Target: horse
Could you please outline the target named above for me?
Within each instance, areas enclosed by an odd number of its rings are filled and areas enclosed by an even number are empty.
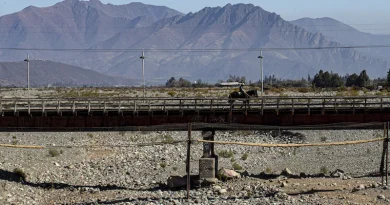
[[[246,91],[247,95],[245,95],[245,94],[241,92],[237,92],[237,91],[231,93],[228,98],[229,98],[228,102],[231,106],[231,108],[234,108],[233,104],[235,100],[233,99],[236,98],[242,98],[240,99],[251,97],[258,97],[258,93],[257,90],[251,90],[247,92]],[[243,104],[247,103],[249,108],[250,108],[249,104],[249,100],[243,100]],[[240,108],[241,108],[244,106],[242,105]]]

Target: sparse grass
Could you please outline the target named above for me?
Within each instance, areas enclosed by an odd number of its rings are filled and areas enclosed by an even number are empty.
[[[275,93],[280,93],[284,90],[280,88],[271,87],[273,88],[269,88],[271,89],[268,91]]]
[[[254,131],[246,130],[242,130],[244,131],[239,131],[238,134],[244,136],[248,136],[254,133],[252,132]]]
[[[327,141],[327,137],[326,136],[322,136],[320,139],[321,142],[326,142]]]
[[[178,167],[173,167],[173,169],[172,167],[173,171],[177,171],[178,169]]]
[[[17,145],[18,144],[18,140],[12,140],[11,144],[13,145]]]
[[[118,134],[123,137],[124,136],[126,135],[126,131],[119,131]]]
[[[217,154],[223,158],[231,158],[235,155],[234,154],[232,151],[222,150]]]
[[[265,173],[267,174],[271,174],[273,172],[272,168],[268,167],[265,169]]]
[[[23,170],[19,168],[15,168],[13,171],[13,174],[14,172],[17,176],[18,175],[20,181],[26,181],[27,177],[27,175]]]
[[[340,92],[343,92],[348,90],[348,88],[344,86],[342,86],[338,88],[339,93]]]
[[[168,166],[167,165],[165,162],[161,162],[163,163],[160,163],[160,167],[164,168]]]
[[[174,91],[170,91],[166,93],[170,96],[173,97],[178,94]]]
[[[371,151],[368,147],[366,151],[368,153],[366,154],[371,154]]]
[[[351,96],[359,96],[359,91],[357,90],[351,90],[349,94]]]
[[[297,91],[301,93],[307,93],[311,91],[311,89],[307,87],[300,87],[302,88],[298,88]]]
[[[241,158],[241,160],[247,160],[248,156],[248,153],[247,153],[243,154],[243,156]]]
[[[298,148],[293,148],[293,153],[292,151],[293,156],[296,156],[298,151]]]
[[[234,163],[236,161],[234,157],[232,157],[230,161],[232,162],[230,163]]]
[[[163,144],[164,143],[173,143],[174,142],[174,138],[170,135],[169,134],[165,134],[161,136]]]
[[[280,95],[278,96],[283,97],[288,97],[289,95],[284,93],[280,93]]]
[[[239,165],[236,161],[235,164],[234,162],[232,166],[234,170],[242,170],[243,169],[241,165]]]
[[[329,172],[328,168],[326,166],[322,166],[320,169],[320,173],[324,174],[328,174]]]
[[[92,133],[88,133],[87,136],[91,138],[93,138],[93,134]]]
[[[56,149],[49,149],[49,151],[48,152],[51,157],[55,157],[60,155],[62,153]]]

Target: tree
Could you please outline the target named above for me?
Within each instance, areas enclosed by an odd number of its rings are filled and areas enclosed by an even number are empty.
[[[352,73],[354,74],[348,76],[346,82],[346,86],[348,87],[355,86],[359,86],[358,81],[359,76],[356,73]]]
[[[339,87],[343,85],[344,84],[342,78],[337,74],[327,72],[329,71],[323,72],[321,69],[318,74],[315,75],[313,80],[312,83],[314,85],[317,87],[325,88],[328,87]]]
[[[387,73],[387,84],[389,87],[390,83],[390,68],[389,71]]]
[[[366,72],[366,70],[363,70],[358,77],[358,80],[357,80],[359,87],[365,87],[369,85],[369,84],[370,79]]]
[[[177,83],[176,79],[173,77],[171,77],[166,83],[166,87],[175,87]]]
[[[178,85],[176,86],[181,87],[191,87],[192,83],[191,85],[191,82],[183,78],[180,78],[178,82]]]

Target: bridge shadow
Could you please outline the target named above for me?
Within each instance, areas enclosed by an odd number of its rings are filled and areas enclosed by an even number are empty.
[[[290,196],[306,195],[310,195],[318,193],[331,192],[341,191],[337,189],[311,189],[311,190],[299,192],[293,193],[286,193]]]
[[[262,172],[259,174],[250,174],[249,176],[253,178],[256,178],[264,180],[277,179],[280,177],[284,177],[296,179],[309,178],[332,178],[332,177],[324,175],[325,174],[314,174],[296,175],[290,175],[286,176],[279,174],[270,174]]]
[[[99,205],[100,204],[118,204],[127,203],[136,204],[140,204],[140,202],[149,202],[150,204],[154,204],[153,201],[158,201],[163,200],[168,201],[175,200],[179,202],[181,204],[194,204],[194,202],[193,201],[189,203],[186,197],[171,197],[155,198],[151,197],[147,198],[143,197],[139,197],[137,198],[130,198],[118,199],[102,201],[103,200],[98,200]],[[274,195],[259,196],[255,196],[247,197],[249,196],[242,197],[238,197],[218,198],[219,203],[220,202],[225,202],[229,203],[236,202],[237,198],[239,200],[257,199],[261,199],[265,197],[271,197],[275,195],[273,194]],[[94,202],[84,202],[72,203],[75,205],[95,205],[96,201]],[[190,200],[194,200],[196,198],[190,198]],[[173,204],[173,202],[169,202],[168,204]]]
[[[28,186],[36,188],[49,189],[58,189],[56,190],[65,189],[75,189],[88,188],[97,189],[101,191],[116,190],[122,190],[143,191],[153,191],[160,190],[162,185],[157,185],[156,187],[145,189],[133,189],[131,188],[114,185],[95,185],[91,186],[85,185],[74,185],[63,183],[48,182],[40,183],[35,183],[27,181],[25,177],[22,173],[18,173],[12,172],[6,170],[0,169],[0,180],[1,180],[18,183]]]

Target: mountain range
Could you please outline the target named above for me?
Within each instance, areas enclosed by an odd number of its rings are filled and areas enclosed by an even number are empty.
[[[90,70],[57,62],[41,60],[30,60],[30,87],[55,86],[97,86],[130,85],[140,83],[133,79],[128,79],[121,77],[114,77],[106,75]],[[3,86],[10,86],[27,87],[27,66],[26,62],[0,62],[0,84]]]
[[[265,75],[274,75],[278,78],[300,78],[317,73],[320,69],[345,74],[358,73],[365,68],[371,77],[384,77],[389,67],[389,51],[384,48],[366,49],[329,49],[317,50],[276,49],[280,48],[303,48],[334,47],[354,45],[390,44],[390,37],[385,35],[376,35],[360,32],[349,26],[330,18],[316,19],[305,18],[290,22],[285,20],[278,15],[264,10],[260,7],[249,4],[228,4],[223,7],[207,7],[197,12],[185,14],[166,7],[132,3],[125,5],[104,4],[97,0],[84,1],[74,0],[66,0],[50,7],[40,8],[30,6],[19,12],[0,17],[0,48],[39,48],[48,50],[21,51],[0,49],[0,61],[19,61],[25,58],[27,52],[35,58],[53,60],[93,70],[111,76],[125,76],[135,79],[143,78],[140,57],[142,49],[146,49],[145,73],[148,84],[164,83],[172,76],[196,80],[200,78],[205,81],[214,82],[220,79],[225,79],[230,75],[239,75],[255,81],[260,78],[259,52],[249,51],[247,49],[274,48],[274,51],[263,51]],[[332,25],[331,29],[343,32],[333,32],[325,25]],[[100,52],[91,52],[96,48]]]

